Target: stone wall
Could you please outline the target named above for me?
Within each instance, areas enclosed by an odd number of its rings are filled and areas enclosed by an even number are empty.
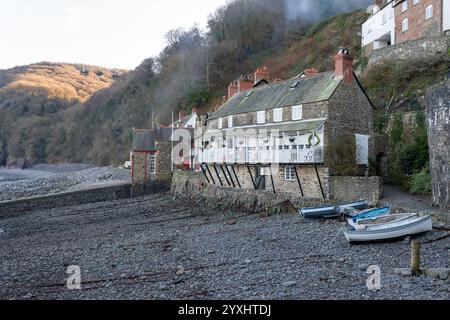
[[[427,96],[427,116],[429,132],[430,165],[433,184],[433,200],[436,205],[450,209],[450,80],[447,83],[432,89]]]
[[[367,199],[372,205],[376,205],[382,197],[382,179],[379,177],[339,177],[335,176],[330,178],[329,182],[330,186],[330,197],[331,201],[344,201],[342,202],[352,201],[360,199]]]
[[[172,141],[158,141],[157,139],[156,144],[157,153],[156,160],[156,180],[160,182],[170,183],[172,180]]]
[[[13,214],[23,213],[36,210],[48,209],[68,206],[107,201],[112,201],[120,199],[129,198],[132,193],[132,189],[131,184],[127,183],[110,186],[94,188],[79,191],[67,192],[56,194],[9,201],[4,202],[0,202],[0,217],[4,217]],[[142,195],[137,189],[134,193],[134,196]]]
[[[322,205],[328,203],[336,204],[366,198],[375,206],[381,195],[381,179],[377,177],[334,177],[330,178],[330,188],[335,189],[332,200],[324,200],[319,198],[301,197],[300,192],[278,192],[275,194],[271,191],[256,191],[252,189],[245,189],[222,187],[210,185],[202,173],[182,171],[178,171],[174,173],[171,191],[174,196],[180,198],[194,201],[198,204],[220,209],[231,208],[240,211],[255,213],[260,213],[284,201],[288,200],[297,208]]]
[[[328,170],[326,167],[322,166],[317,167],[320,179],[320,184],[314,166],[296,166],[299,177],[302,187],[304,197],[322,199],[323,197],[320,185],[321,182],[326,199],[329,197]],[[272,170],[275,189],[275,192],[301,194],[300,187],[296,179],[291,181],[285,179],[285,166],[279,166],[278,169],[274,166]],[[247,165],[236,165],[234,168],[237,176],[241,185],[242,189],[255,190]],[[273,192],[273,190],[269,167],[264,168],[267,174],[264,178],[266,183],[261,184],[260,188],[268,192]],[[213,166],[209,164],[209,167],[217,186],[221,185]],[[217,167],[224,186],[230,188],[221,169]],[[256,179],[257,169],[253,165],[250,169],[254,179]],[[231,176],[234,180],[235,186],[239,186],[231,169],[229,166],[229,169]],[[225,172],[228,179],[232,188],[233,186],[231,180],[226,171]]]
[[[149,161],[150,153],[148,152],[133,152],[132,161],[132,184],[146,184],[150,182],[151,178],[149,165]]]
[[[266,191],[258,191],[247,189],[236,189],[209,185],[202,173],[183,171],[178,171],[174,173],[171,192],[174,196],[178,198],[196,202],[198,205],[211,207],[217,209],[230,209],[250,213],[261,213],[282,202],[289,200],[296,208],[323,205],[325,201],[318,199],[299,198],[298,194],[275,193]]]
[[[321,102],[311,103],[303,105],[303,120],[322,118],[326,118],[328,113],[328,101],[323,101]],[[257,125],[257,112],[248,112],[250,113],[237,114],[233,116],[233,127],[235,128],[240,126]],[[293,121],[292,118],[292,106],[283,108],[283,122]],[[274,124],[273,109],[268,109],[265,114],[266,114],[266,124]],[[208,129],[218,129],[218,119],[208,120]],[[222,119],[222,128],[224,129],[228,128],[228,117]]]
[[[433,57],[446,55],[449,45],[449,38],[444,36],[439,36],[435,37],[432,37],[409,41],[397,44],[396,45],[374,50],[369,60],[367,70],[378,64],[388,61],[392,61],[399,60],[403,61],[428,59]]]

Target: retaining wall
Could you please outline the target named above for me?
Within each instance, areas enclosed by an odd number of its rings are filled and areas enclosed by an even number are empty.
[[[243,189],[215,186],[208,184],[202,173],[179,171],[174,173],[171,192],[175,197],[190,200],[195,202],[199,205],[206,206],[217,209],[232,209],[252,213],[258,213],[269,210],[282,202],[289,200],[296,208],[325,205],[327,202],[325,200],[317,198],[302,198],[297,191],[292,193],[280,192],[275,193],[267,191],[257,191],[249,189]],[[375,199],[380,193],[381,183],[380,178],[348,177],[335,178],[335,183],[345,183],[342,188],[347,190],[345,196],[343,191],[337,192],[335,201],[330,201],[335,204],[342,201],[342,197],[350,196],[343,201],[351,201],[366,197],[371,192],[377,192],[367,199],[374,199],[374,205],[379,199]],[[362,191],[364,181],[369,181],[368,185]],[[355,194],[351,193],[354,190]]]
[[[395,45],[375,50],[374,50],[369,59],[368,65],[368,69],[387,60],[389,61],[404,60],[402,61],[416,60],[414,59],[420,60],[434,57],[447,55],[447,51],[449,46],[449,38],[445,36],[439,36],[437,37],[431,37],[410,41],[403,42]]]
[[[19,214],[36,210],[48,209],[68,206],[107,201],[111,201],[131,197],[131,184],[127,183],[112,186],[92,188],[79,191],[67,192],[42,196],[37,196],[29,198],[0,202],[0,217],[4,217],[13,214]],[[136,195],[144,192],[144,189],[135,190]]]

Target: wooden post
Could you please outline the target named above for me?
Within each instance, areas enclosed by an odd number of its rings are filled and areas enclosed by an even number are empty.
[[[420,272],[420,243],[417,241],[412,241],[411,244],[411,271],[413,275],[417,276]]]

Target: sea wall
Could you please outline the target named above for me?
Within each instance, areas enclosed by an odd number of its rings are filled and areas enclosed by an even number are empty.
[[[138,186],[132,187],[131,183],[124,183],[110,186],[91,188],[78,191],[66,192],[42,196],[38,196],[30,198],[0,202],[0,218],[3,217],[15,214],[20,214],[36,210],[49,209],[97,202],[110,201],[140,196],[152,192],[156,192],[164,190],[164,185],[159,185],[155,184],[151,186]]]
[[[329,202],[319,198],[305,198],[300,196],[298,192],[291,193],[283,192],[279,192],[275,193],[267,191],[224,187],[215,186],[207,183],[206,179],[202,173],[183,171],[176,171],[174,175],[172,184],[171,193],[177,198],[193,201],[199,205],[206,206],[217,209],[232,209],[250,213],[254,213],[269,212],[280,204],[288,201],[296,208],[324,205]],[[336,199],[330,203],[335,204],[341,202],[351,201],[363,198],[373,199],[373,205],[380,199],[376,199],[381,193],[381,179],[375,177],[371,178],[357,177],[337,177],[333,180],[335,184],[342,183],[342,185],[335,193]]]

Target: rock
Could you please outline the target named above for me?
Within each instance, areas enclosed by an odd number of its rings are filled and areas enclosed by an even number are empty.
[[[2,235],[6,232],[4,230],[0,228],[0,235]]]
[[[425,274],[429,277],[436,279],[445,280],[449,279],[450,273],[450,268],[431,268],[425,270]]]
[[[177,269],[176,276],[179,277],[183,276],[185,273],[185,271],[183,267],[181,266],[180,265]]]
[[[243,262],[246,264],[250,264],[252,261],[248,259],[247,259]]]
[[[27,300],[32,298],[34,296],[30,293],[27,294],[23,296],[22,295],[22,299]]]
[[[285,287],[292,287],[297,285],[298,283],[295,281],[286,281],[288,282],[284,282],[281,284]]]
[[[359,266],[358,264],[358,269],[362,271],[366,272],[370,265],[368,264],[360,264]]]

